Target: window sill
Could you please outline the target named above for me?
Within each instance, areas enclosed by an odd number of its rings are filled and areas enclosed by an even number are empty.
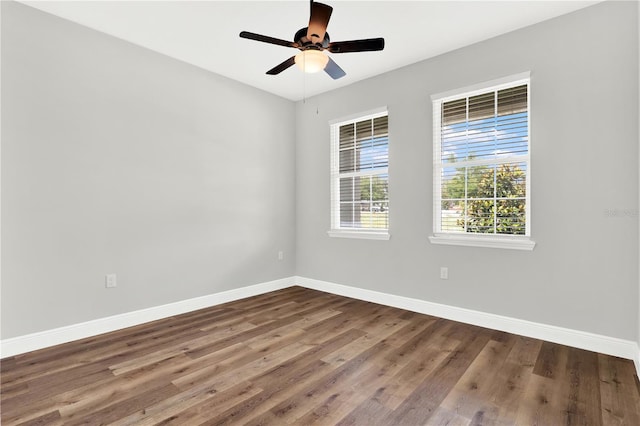
[[[525,250],[530,251],[534,249],[536,243],[528,237],[520,236],[502,236],[498,237],[494,236],[455,234],[436,234],[428,238],[432,244],[450,245],[474,247],[497,248],[504,249]]]
[[[373,231],[367,230],[363,231],[349,230],[331,230],[327,232],[330,237],[345,238],[367,239],[378,240],[389,240],[390,234],[386,231]]]

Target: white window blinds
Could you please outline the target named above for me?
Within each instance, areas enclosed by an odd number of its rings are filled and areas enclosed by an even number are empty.
[[[508,235],[529,235],[529,83],[528,79],[470,93],[434,100],[434,232],[439,233],[458,233]]]
[[[386,111],[353,120],[332,124],[332,160],[331,164],[332,194],[331,213],[333,230],[344,230],[382,232],[388,231],[389,206],[388,193],[388,118]]]

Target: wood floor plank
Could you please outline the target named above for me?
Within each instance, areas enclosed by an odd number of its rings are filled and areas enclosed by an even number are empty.
[[[215,363],[209,362],[202,368],[183,375],[174,382],[179,386],[183,386],[186,383],[191,386],[197,383],[201,378],[216,374],[220,374],[238,365],[247,365],[246,363],[265,356],[271,352],[283,347],[290,345],[299,340],[298,338],[305,333],[299,327],[313,320],[320,320],[336,313],[332,311],[320,311],[314,315],[310,315],[274,330],[265,335],[272,337],[268,340],[264,340],[262,335],[258,335],[251,338],[242,343],[238,343],[235,345],[242,345],[247,350],[233,356],[222,359]],[[314,346],[300,342],[306,347],[312,347]]]
[[[388,341],[379,341],[388,346],[382,349],[367,361],[368,368],[361,372],[356,372],[350,379],[351,386],[340,391],[332,389],[323,401],[295,420],[295,424],[336,424],[349,415],[354,411],[354,406],[359,406],[367,401],[374,400],[375,396],[403,366],[390,360],[385,356],[392,348]]]
[[[378,402],[393,410],[397,409],[415,390],[459,345],[460,341],[444,336],[441,332],[447,330],[447,324],[443,321],[429,324],[419,333],[397,348],[393,350],[385,358],[401,368],[378,392],[375,397]]]
[[[5,358],[0,360],[0,374],[2,374],[4,379],[4,374],[14,371],[17,365],[17,361],[15,356],[13,357]]]
[[[270,411],[271,407],[299,393],[304,386],[323,377],[332,370],[331,366],[319,360],[308,362],[310,358],[316,358],[308,352],[294,358],[289,368],[276,370],[282,375],[271,380],[266,380],[273,377],[268,372],[252,382],[256,384],[267,383],[263,392],[224,412],[212,416],[205,424],[229,424],[229,419],[235,419],[247,425],[280,424],[280,420]]]
[[[435,411],[489,340],[490,335],[486,330],[465,338],[459,334],[455,336],[460,339],[464,339],[464,343],[459,344],[454,351],[441,363],[442,367],[434,370],[403,402],[394,412],[392,416],[383,420],[391,424],[424,424]]]
[[[391,415],[392,411],[384,405],[379,402],[375,396],[365,400],[358,405],[348,414],[338,421],[335,425],[346,426],[350,426],[367,425],[372,426],[381,425],[380,420]]]
[[[640,408],[637,403],[639,393],[633,379],[633,372],[628,362],[615,357],[598,354],[598,368],[600,383],[601,407],[603,424],[608,425],[616,425],[635,424],[640,425]]]
[[[392,351],[398,340],[409,338],[417,332],[415,328],[405,326],[396,330],[390,326],[386,334],[378,334],[377,338],[371,339],[368,344],[360,346],[348,357],[352,359],[365,352],[375,344],[380,345],[379,349],[367,362],[367,367],[362,371],[356,371],[350,379],[351,386],[339,392],[332,389],[322,402],[295,420],[295,424],[335,424],[352,412],[354,405],[360,405],[385,386],[404,365],[386,356]],[[393,334],[389,331],[393,329]],[[372,336],[368,334],[364,337]],[[400,323],[394,323],[395,326]]]
[[[237,384],[227,383],[221,387],[219,383],[212,386],[198,388],[196,393],[192,389],[173,396],[157,404],[150,406],[148,410],[141,411],[112,423],[113,426],[145,426],[174,423],[179,424],[199,423],[205,420],[211,411],[206,411],[208,407],[214,412],[223,410],[230,406],[234,406],[262,390],[246,382],[238,382]]]
[[[302,321],[306,324],[310,324],[328,317],[339,314],[339,311],[333,311],[329,309],[321,309],[340,302],[338,299],[336,302],[331,302],[314,307],[306,308],[308,309],[263,324],[250,329],[213,342],[194,350],[189,350],[185,352],[193,358],[197,358],[235,343],[244,341],[288,325],[292,322]]]
[[[321,379],[302,389],[295,395],[290,398],[275,405],[271,410],[281,424],[286,423],[294,423],[296,419],[302,416],[308,411],[309,407],[315,407],[336,391],[335,386],[341,387],[352,377],[356,375],[370,359],[389,348],[385,342],[381,341],[362,352],[332,371]]]
[[[221,382],[226,383],[236,382],[250,379],[250,378],[270,369],[287,360],[309,349],[310,346],[301,344],[294,342],[268,353],[262,353],[250,362],[239,364],[233,363],[222,374],[218,373],[212,376],[203,375],[199,372],[178,378],[172,382],[177,386],[183,389],[187,389],[198,386]]]
[[[451,411],[443,407],[439,407],[433,415],[429,419],[427,425],[432,425],[463,426],[468,426],[473,423],[469,418],[462,416],[455,411]],[[493,423],[486,423],[485,424],[490,425]],[[506,424],[514,424],[512,423],[503,423]]]
[[[391,346],[403,342],[412,337],[417,333],[421,331],[419,325],[425,326],[425,322],[420,320],[415,320],[400,329],[390,336],[377,342],[384,341]],[[289,389],[283,391],[276,395],[270,395],[270,403],[273,405],[281,403],[286,399],[305,392],[305,389],[314,386],[309,377],[305,377],[298,380],[297,386],[293,383],[288,384],[294,386]],[[358,339],[349,338],[340,343],[334,340],[325,342],[314,351],[309,351],[308,356],[315,356],[321,359],[332,358],[335,350],[349,344],[348,342],[357,341]],[[266,411],[251,420],[248,424],[270,424],[282,422],[272,411]],[[380,367],[375,373],[378,378],[390,375],[387,365],[383,362],[386,352],[380,351],[376,359],[372,358],[371,361]],[[322,362],[322,368],[326,371],[334,371],[339,366],[343,363],[337,363],[333,365]],[[314,421],[319,421],[324,416],[318,416],[313,413],[318,410],[313,409],[309,415],[314,417]],[[357,388],[360,392],[363,388],[355,383],[350,389]],[[303,424],[311,419],[304,420],[298,419],[294,422]],[[314,375],[319,379],[325,375]],[[344,397],[336,403],[342,404]],[[375,387],[376,385],[373,381],[369,383]],[[329,396],[327,400],[331,401],[333,397]],[[369,340],[369,347],[373,343]],[[362,337],[365,332],[360,332]],[[353,404],[353,399],[348,402]],[[350,329],[354,332],[359,330]],[[287,369],[292,368],[287,365]],[[393,363],[396,361],[392,361],[388,363]],[[354,392],[348,392],[349,395]]]
[[[369,317],[374,316],[383,311],[386,307],[356,300],[346,299],[344,303],[334,308],[342,313],[330,319],[314,324],[310,325],[305,328],[310,336],[321,335],[325,333],[340,333],[346,329],[351,328],[358,328],[359,324],[367,321]]]
[[[500,373],[507,358],[517,340],[513,338],[502,342],[490,340],[475,358],[471,364],[435,412],[434,416],[438,416],[438,409],[445,409],[467,419],[471,420],[480,415],[485,423],[493,423],[498,419],[499,407],[493,399],[493,378]]]
[[[569,353],[568,374],[568,381],[570,385],[570,391],[567,406],[568,424],[581,424],[602,425],[601,414],[601,396],[598,391],[600,386],[599,380],[597,354],[592,352],[575,348],[571,348]]]
[[[516,424],[541,426],[566,424],[565,418],[565,414],[562,407],[559,403],[560,397],[560,392],[557,388],[558,384],[553,379],[534,374],[532,374],[531,378],[519,405],[516,417]]]
[[[323,361],[329,364],[336,365],[340,365],[352,359],[361,353],[365,351],[374,345],[384,340],[385,338],[394,333],[400,328],[401,323],[397,322],[392,325],[385,325],[386,330],[378,329],[375,334],[371,334],[371,329],[364,335],[322,358]]]
[[[365,334],[361,331],[352,329],[344,332],[342,334],[325,336],[325,338],[320,344],[314,345],[310,345],[310,349],[304,352],[299,355],[282,362],[273,368],[252,378],[252,382],[264,388],[268,388],[270,384],[278,383],[285,381],[287,386],[298,384],[304,378],[300,376],[300,370],[305,370],[308,365],[328,365],[320,359],[337,348],[343,346]]]
[[[285,303],[276,305],[269,309],[259,311],[252,315],[247,319],[249,323],[256,325],[260,325],[270,321],[273,321],[292,314],[297,311],[309,309],[310,305],[304,306],[300,306],[300,304],[294,301],[290,301]]]
[[[172,384],[161,385],[154,389],[142,389],[136,392],[132,392],[127,398],[121,399],[107,405],[100,409],[92,409],[83,414],[67,415],[64,417],[65,425],[71,426],[80,425],[89,425],[108,424],[130,415],[139,410],[139,407],[147,407],[169,398],[179,393],[179,390]]]
[[[63,422],[59,412],[57,411],[52,411],[41,416],[25,422],[20,424],[23,426],[38,426],[42,425],[51,426],[61,426],[65,424],[65,422]]]
[[[25,383],[19,383],[17,384],[12,384],[3,386],[1,392],[1,396],[2,400],[6,400],[10,398],[14,398],[24,394],[29,391],[29,386]]]
[[[640,384],[632,361],[403,310],[299,287],[292,287],[53,347],[0,360],[0,419],[3,425],[101,425],[313,425],[538,425],[640,425]]]
[[[525,337],[511,335],[516,340],[514,345],[498,374],[498,380],[492,380],[491,399],[499,409],[498,418],[502,423],[515,424],[518,407],[523,397],[532,375],[538,353],[542,344],[540,340],[533,339]]]
[[[566,346],[554,344],[550,342],[543,342],[537,359],[534,367],[533,374],[552,379],[563,376],[566,370],[566,365],[569,354],[568,353],[570,348]]]
[[[205,334],[192,326],[187,326],[186,330],[163,329],[161,334],[154,333],[150,335],[146,333],[140,336],[137,332],[132,338],[125,338],[120,341],[113,341],[110,334],[104,336],[109,343],[103,345],[99,344],[93,345],[91,349],[87,349],[85,341],[81,341],[79,350],[75,353],[61,357],[57,347],[49,360],[37,361],[27,358],[20,361],[21,368],[16,369],[21,373],[10,375],[3,384],[10,383],[19,383],[26,380],[33,380],[44,376],[66,371],[70,369],[92,363],[96,364],[108,359],[113,363],[120,362],[154,352],[168,341],[175,343],[188,340],[196,336],[201,336]]]
[[[50,400],[50,395],[56,395],[67,394],[74,391],[79,388],[84,388],[88,386],[91,389],[103,384],[113,377],[106,366],[97,364],[98,365],[91,365],[94,369],[78,367],[55,375],[38,378],[27,385],[28,392],[20,394],[17,398],[2,401],[8,409],[6,414],[9,415],[11,407],[19,407],[23,404],[29,404],[34,408],[41,406],[46,410]],[[34,401],[40,401],[36,404]]]
[[[23,366],[28,364],[32,370],[27,373],[31,374],[40,370],[51,371],[53,365],[60,363],[64,366],[69,365],[76,357],[86,362],[95,360],[90,355],[94,353],[104,354],[114,350],[118,347],[137,348],[139,344],[144,343],[151,345],[164,342],[163,338],[170,338],[174,340],[185,331],[197,334],[197,324],[214,321],[218,321],[228,315],[235,315],[237,311],[227,308],[215,308],[210,310],[201,310],[185,314],[183,316],[167,318],[136,326],[76,341],[73,345],[64,344],[41,350],[17,356],[18,364]],[[27,369],[21,369],[20,373],[25,373]],[[3,380],[10,378],[3,375]]]
[[[203,402],[173,416],[157,424],[168,425],[180,425],[199,424],[206,423],[210,418],[212,413],[221,412],[238,405],[251,398],[262,393],[263,389],[257,388],[254,384],[241,383],[221,393],[214,398],[207,399]]]

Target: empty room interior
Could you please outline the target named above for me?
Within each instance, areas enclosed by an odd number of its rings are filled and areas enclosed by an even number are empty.
[[[1,2],[1,424],[70,424],[471,425],[640,425],[640,212],[639,4],[635,1],[302,1]]]

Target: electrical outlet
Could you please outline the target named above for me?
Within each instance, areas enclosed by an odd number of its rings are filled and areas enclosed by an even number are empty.
[[[448,279],[448,268],[446,267],[441,267],[440,270],[440,278],[445,280]]]
[[[117,283],[116,274],[107,274],[105,277],[105,287],[108,288],[112,288],[117,287]]]
[[[283,251],[278,251],[278,260],[281,261],[284,259],[284,255]]]

